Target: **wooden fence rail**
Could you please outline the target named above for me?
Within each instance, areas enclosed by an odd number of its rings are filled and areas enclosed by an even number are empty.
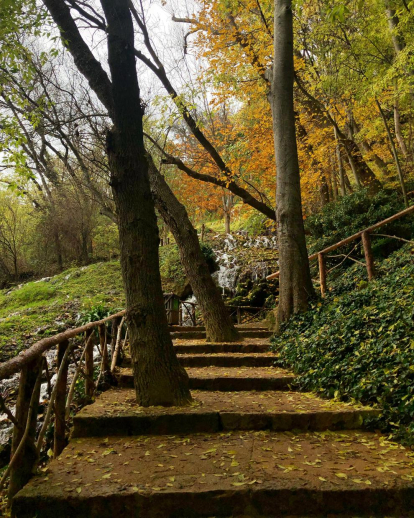
[[[8,495],[10,500],[28,482],[37,466],[44,448],[46,433],[52,423],[54,423],[53,456],[59,456],[66,444],[66,433],[77,382],[80,376],[84,379],[85,400],[89,401],[94,397],[102,376],[110,375],[115,369],[120,352],[127,342],[128,332],[124,310],[100,320],[42,339],[23,352],[0,365],[0,381],[20,373],[15,415],[7,407],[4,399],[0,394],[0,412],[5,413],[13,424],[12,446],[10,463],[0,479],[0,491],[9,477]],[[265,308],[239,307],[228,307],[236,316],[238,323],[242,323],[245,314],[255,317],[263,312]],[[38,433],[38,414],[41,383],[47,383],[48,391],[48,401],[43,413],[43,420]],[[56,347],[56,380],[52,388],[50,371],[45,353]],[[196,303],[181,302],[180,315],[183,307],[187,309],[192,325],[196,325]],[[94,375],[95,366],[94,355],[95,345],[100,353],[99,372],[96,382]],[[111,337],[111,360],[108,349],[108,338]],[[72,361],[74,372],[69,376],[69,365]],[[122,340],[122,329],[126,329]],[[111,324],[110,333],[107,327]]]
[[[125,310],[105,318],[43,339],[15,357],[0,365],[0,381],[20,372],[15,414],[8,409],[2,397],[1,399],[1,411],[7,415],[13,424],[12,449],[10,462],[0,481],[0,490],[9,476],[8,496],[10,500],[29,480],[37,466],[44,444],[46,433],[53,420],[54,422],[53,456],[58,456],[66,445],[66,431],[77,380],[81,374],[85,382],[85,398],[93,399],[102,375],[114,369],[121,346],[125,345],[127,333],[124,340],[121,341]],[[48,403],[43,415],[43,421],[38,434],[38,413],[41,383],[46,380],[48,391]],[[53,389],[51,385],[51,378],[45,353],[56,346],[56,380]],[[95,342],[94,330],[98,331],[96,343],[101,357],[98,380],[94,381],[94,352]],[[69,378],[68,371],[71,357],[76,367],[69,388],[67,387]],[[112,343],[113,363],[109,366],[108,338],[112,334]],[[110,322],[113,326],[109,334],[107,326]],[[75,354],[76,349],[80,353],[77,361]],[[83,340],[78,339],[83,335]]]
[[[375,276],[375,267],[371,244],[371,236],[375,230],[414,212],[414,205],[388,218],[371,226],[328,247],[320,251],[309,256],[309,262],[316,259],[318,260],[320,287],[322,297],[326,296],[327,286],[327,275],[326,262],[327,254],[337,249],[358,239],[361,239],[363,247],[365,259],[365,265],[367,270],[368,280],[371,281]],[[267,280],[277,279],[281,272],[277,272],[268,276],[267,275]]]

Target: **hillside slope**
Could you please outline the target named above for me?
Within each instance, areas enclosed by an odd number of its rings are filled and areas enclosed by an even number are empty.
[[[280,354],[279,365],[291,368],[299,375],[298,384],[301,389],[314,390],[327,397],[378,405],[383,411],[383,415],[375,425],[414,445],[414,249],[412,244],[408,244],[380,263],[377,269],[378,278],[370,284],[366,283],[366,269],[360,265],[355,265],[344,272],[334,281],[328,279],[329,293],[326,299],[317,301],[307,313],[297,316],[282,328],[282,333],[273,339],[273,349]]]

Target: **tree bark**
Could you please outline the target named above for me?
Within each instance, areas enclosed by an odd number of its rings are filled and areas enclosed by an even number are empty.
[[[405,206],[408,208],[409,206],[408,198],[405,183],[404,177],[400,162],[397,151],[391,132],[387,119],[381,105],[377,99],[376,103],[385,127],[394,159],[396,166],[398,179],[400,183],[401,188]]]
[[[311,279],[303,221],[300,182],[300,175],[296,137],[293,94],[294,72],[293,49],[293,17],[291,0],[275,0],[274,47],[274,56],[273,75],[271,83],[270,100],[272,111],[277,173],[276,206],[278,233],[280,275],[279,284],[279,304],[278,315],[279,323],[288,320],[293,313],[307,310],[309,298],[315,295]]]
[[[19,389],[15,416],[21,428],[14,427],[13,432],[11,455],[14,455],[24,435],[26,427],[29,426],[29,433],[25,444],[19,455],[15,465],[11,471],[8,490],[8,494],[10,499],[29,481],[33,474],[32,472],[38,458],[35,442],[38,407],[40,392],[40,383],[36,384],[39,372],[43,364],[43,357],[35,359],[23,368],[20,375]],[[34,389],[38,393],[33,396],[34,405],[29,425],[27,422],[30,412],[30,404],[32,401],[32,396]]]
[[[149,185],[148,170],[143,139],[142,116],[134,54],[134,37],[133,26],[127,0],[100,0],[107,20],[108,58],[112,82],[83,39],[68,7],[63,0],[43,0],[58,27],[79,71],[83,74],[101,102],[106,108],[114,124],[113,129],[108,133],[107,144],[108,157],[111,168],[111,184],[118,213],[121,254],[121,265],[126,295],[127,315],[131,339],[130,344],[133,363],[135,385],[138,403],[144,406],[157,405],[181,405],[191,401],[186,371],[179,364],[172,346],[163,300],[160,275],[158,265],[158,232],[155,213]]]
[[[394,123],[396,139],[397,139],[399,146],[404,157],[406,160],[408,157],[408,151],[402,132],[400,116],[399,108],[398,103],[398,99],[396,99],[394,103]]]
[[[181,261],[194,293],[200,306],[206,328],[207,340],[213,342],[221,342],[234,341],[238,339],[238,333],[233,324],[223,300],[212,278],[201,250],[196,230],[191,223],[185,208],[174,195],[164,178],[156,168],[150,156],[148,156],[151,188],[156,207],[164,221],[173,234],[178,246]]]
[[[183,405],[191,401],[187,372],[179,363],[173,348],[164,306],[158,256],[159,237],[154,206],[151,195],[146,154],[143,137],[142,109],[139,103],[140,95],[135,65],[133,24],[127,0],[101,0],[107,22],[108,58],[112,79],[112,89],[114,105],[113,128],[108,134],[107,149],[111,172],[111,183],[118,214],[121,251],[121,265],[126,294],[127,316],[137,401],[141,406],[162,405]]]
[[[321,177],[320,182],[319,188],[321,205],[322,207],[329,203],[330,201],[330,196],[328,184],[325,175]]]
[[[66,430],[65,421],[65,409],[68,373],[68,363],[67,361],[59,381],[55,401],[55,416],[54,439],[54,447],[53,452],[55,458],[58,457],[66,445],[66,439],[65,434]],[[59,343],[57,350],[57,366],[58,372],[65,355],[66,350],[69,344],[69,341]]]

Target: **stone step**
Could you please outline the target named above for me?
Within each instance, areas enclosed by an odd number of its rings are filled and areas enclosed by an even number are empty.
[[[233,430],[269,430],[278,431],[301,430],[336,430],[357,429],[361,427],[365,418],[377,416],[379,411],[367,407],[350,405],[321,399],[312,394],[289,392],[215,392],[193,391],[194,403],[188,407],[162,408],[140,408],[136,403],[134,389],[112,389],[102,394],[94,404],[85,407],[74,418],[73,423],[74,427],[72,437],[86,437],[114,435],[135,435],[188,434],[201,432],[210,433]]]
[[[387,442],[383,436],[360,431],[322,432],[291,434],[276,432],[237,432],[217,434],[119,437],[72,439],[59,458],[52,461],[46,471],[34,477],[13,499],[12,514],[18,518],[80,518],[91,517],[108,518],[123,516],[152,518],[241,517],[262,517],[301,516],[326,517],[330,515],[409,517],[414,515],[414,485],[412,471],[412,456],[400,446]]]
[[[273,332],[267,330],[261,329],[247,329],[243,328],[238,330],[241,337],[252,338],[268,338],[272,336]],[[173,332],[170,333],[173,340],[176,339],[201,339],[206,338],[206,331],[191,331],[187,332],[181,331]]]
[[[191,332],[204,331],[206,330],[205,326],[186,326],[172,325],[174,326],[169,326],[170,333],[171,332]]]
[[[230,391],[251,391],[286,390],[295,379],[295,376],[284,370],[273,367],[259,367],[255,368],[243,367],[238,368],[232,367],[201,367],[197,368],[193,367],[186,368],[190,378],[190,389],[195,390]],[[123,388],[133,388],[133,379],[132,370],[128,368],[121,368],[115,373],[119,386]]]
[[[230,367],[268,367],[274,364],[276,357],[273,353],[254,354],[236,353],[220,353],[216,354],[178,354],[178,358],[181,364],[185,367],[205,367],[209,366]],[[123,363],[123,367],[131,366],[131,359],[129,356],[124,358]]]
[[[175,343],[174,348],[177,354],[205,354],[228,353],[241,353],[245,354],[254,353],[263,353],[268,352],[270,346],[269,342],[253,342],[255,341],[236,343],[208,343],[204,342],[196,343],[190,341],[183,343]]]
[[[169,326],[170,332],[191,332],[204,331],[206,330],[205,326],[184,326],[175,325]],[[255,324],[243,324],[234,326],[240,331],[268,331],[268,327],[264,326],[259,323]]]

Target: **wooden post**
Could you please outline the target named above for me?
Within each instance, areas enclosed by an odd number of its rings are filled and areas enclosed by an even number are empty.
[[[85,377],[86,375],[85,384],[85,395],[90,398],[92,398],[94,391],[95,385],[93,379],[94,372],[93,357],[93,353],[94,343],[93,339],[89,340],[90,337],[94,330],[88,330],[85,334],[86,349],[85,354]]]
[[[239,307],[237,307],[237,324],[241,324],[242,322],[241,312],[241,308]]]
[[[107,335],[106,328],[105,324],[100,324],[98,330],[99,328],[100,349],[101,347],[102,357],[102,369],[103,373],[108,372],[110,368],[109,363],[108,353],[107,342]]]
[[[120,317],[113,319],[111,329],[111,352],[112,356],[113,356],[116,345],[117,336],[119,325],[122,319]]]
[[[58,383],[55,402],[55,416],[54,439],[54,458],[58,457],[66,445],[65,434],[65,414],[66,392],[68,369],[68,364],[67,360],[64,365],[61,377]],[[69,344],[69,340],[67,340],[58,344],[57,355],[57,369],[59,370],[66,350]]]
[[[117,325],[117,331],[115,339],[115,343],[113,340],[112,349],[111,370],[111,372],[114,372],[117,362],[119,352],[121,348],[121,342],[122,330],[125,319],[125,317],[123,317]],[[126,340],[126,334],[125,336],[125,342]]]
[[[362,236],[362,242],[364,250],[366,265],[368,276],[368,280],[371,281],[375,276],[374,260],[372,251],[371,242],[371,238],[369,232],[363,232],[361,238]]]
[[[10,479],[8,491],[9,501],[31,478],[33,469],[37,461],[37,453],[35,441],[39,397],[40,395],[40,383],[38,383],[37,392],[33,397],[34,405],[29,425],[29,431],[25,445],[18,455],[18,458],[10,472]],[[43,357],[40,356],[22,368],[20,376],[19,389],[16,407],[16,417],[19,427],[14,427],[13,432],[11,456],[13,456],[22,438],[26,428],[30,404],[35,387],[39,372],[43,365]]]
[[[319,252],[318,257],[319,270],[321,297],[325,297],[327,289],[326,276],[327,278],[326,265],[326,258],[324,254],[320,253]]]

